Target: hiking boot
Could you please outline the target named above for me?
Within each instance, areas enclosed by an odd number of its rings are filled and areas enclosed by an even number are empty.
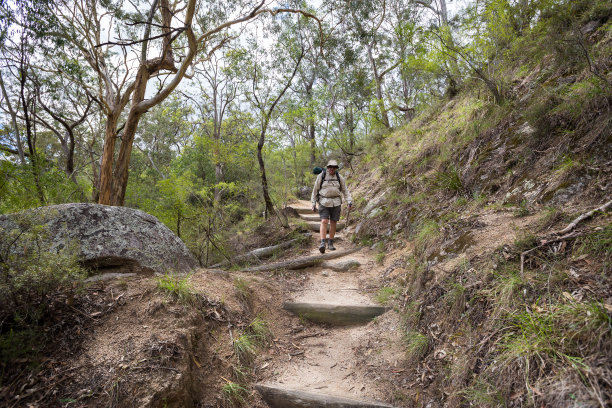
[[[327,248],[332,251],[336,250],[336,249],[333,244],[333,240],[329,240],[328,243],[328,244]]]
[[[325,253],[326,248],[326,244],[325,240],[322,240],[319,247],[319,250],[322,254]]]

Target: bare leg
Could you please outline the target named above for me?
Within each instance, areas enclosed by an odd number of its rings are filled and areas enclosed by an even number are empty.
[[[335,235],[337,221],[331,220],[330,221],[330,229],[329,234],[330,240],[333,240]]]
[[[325,219],[321,219],[320,230],[320,238],[322,241],[326,239],[327,232],[327,228],[329,220],[324,218]],[[335,222],[333,222],[334,224],[333,228],[335,233]],[[332,234],[330,230],[330,237],[332,237]]]

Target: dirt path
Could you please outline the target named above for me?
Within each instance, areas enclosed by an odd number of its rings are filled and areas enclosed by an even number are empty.
[[[379,331],[376,322],[346,325],[334,325],[317,322],[317,316],[313,317],[306,313],[297,317],[310,329],[287,340],[299,350],[286,358],[274,359],[268,372],[273,373],[265,383],[265,389],[257,387],[267,403],[273,407],[320,407],[335,406],[350,407],[355,406],[388,407],[392,406],[381,402],[389,399],[381,385],[377,376],[372,374],[372,364],[366,364],[355,354],[367,344],[373,332]],[[380,306],[372,298],[372,288],[367,285],[374,281],[376,267],[369,250],[364,250],[330,261],[334,265],[350,260],[359,262],[359,266],[355,266],[346,271],[336,271],[325,265],[305,269],[303,277],[306,281],[303,285],[295,286],[289,293],[285,302],[331,305],[351,306],[358,310],[360,306]],[[312,214],[309,202],[303,201],[291,206],[300,213],[302,220]],[[342,233],[337,232],[335,243],[338,250],[348,249],[351,245]],[[319,234],[313,234],[311,255],[318,254]],[[382,359],[388,364],[393,364],[393,358]],[[336,400],[336,397],[354,400]],[[315,319],[314,323],[306,322]]]

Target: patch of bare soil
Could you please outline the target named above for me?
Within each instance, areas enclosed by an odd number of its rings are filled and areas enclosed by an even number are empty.
[[[237,334],[250,323],[255,316],[269,309],[267,302],[278,297],[279,285],[273,281],[267,282],[258,277],[243,276],[249,295],[237,291],[234,281],[240,274],[230,275],[201,269],[190,278],[195,297],[190,304],[183,304],[159,289],[154,278],[146,277],[129,278],[88,286],[82,300],[69,310],[81,317],[81,325],[72,338],[73,346],[50,350],[38,369],[23,366],[22,374],[1,389],[0,405],[10,407],[44,407],[59,406],[82,407],[224,407],[232,405],[223,392],[223,386],[233,379],[234,355],[232,344],[232,333]],[[82,307],[89,304],[99,304],[97,309]]]

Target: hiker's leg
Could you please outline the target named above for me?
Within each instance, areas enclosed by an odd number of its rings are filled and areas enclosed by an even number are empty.
[[[330,221],[330,227],[329,236],[330,240],[333,240],[335,235],[337,221],[331,220]]]
[[[320,238],[323,242],[326,238],[327,232],[327,227],[330,219],[324,218],[321,219],[320,232]]]

